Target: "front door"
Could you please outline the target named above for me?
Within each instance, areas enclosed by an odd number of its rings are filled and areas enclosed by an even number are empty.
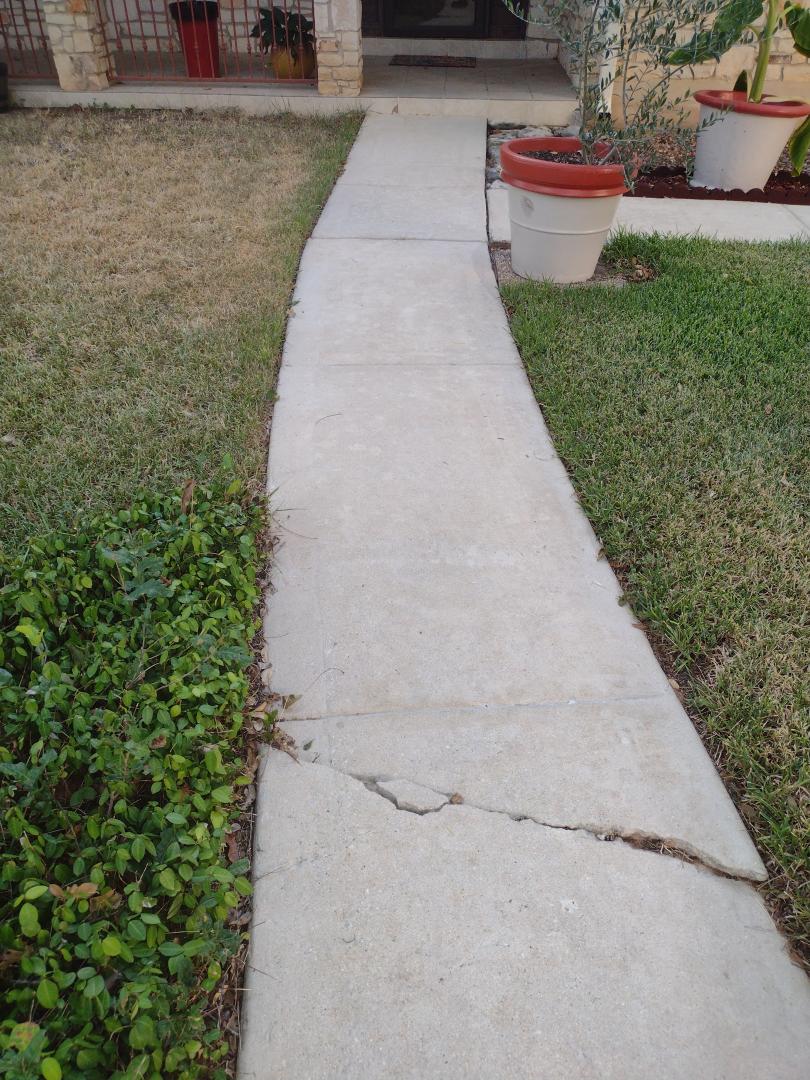
[[[460,37],[481,38],[486,35],[488,0],[383,0],[383,32],[386,36],[444,38]]]

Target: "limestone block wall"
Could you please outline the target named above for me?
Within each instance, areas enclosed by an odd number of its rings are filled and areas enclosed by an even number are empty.
[[[332,96],[358,96],[362,87],[362,72],[363,68],[361,30],[362,13],[360,0],[314,0],[313,4],[318,68],[318,89],[321,94]]]
[[[50,41],[54,63],[61,88],[68,90],[104,89],[110,84],[112,77],[111,65],[96,0],[41,0],[42,15]]]

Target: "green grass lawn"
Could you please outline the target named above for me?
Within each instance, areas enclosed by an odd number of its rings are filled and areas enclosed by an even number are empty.
[[[288,304],[301,249],[360,126],[358,116],[248,118],[235,113],[204,114],[54,111],[10,113],[0,119],[0,232],[4,238],[0,285],[0,536],[8,552],[22,549],[28,536],[62,524],[78,510],[125,506],[138,485],[167,490],[190,475],[205,480],[230,453],[242,478],[258,485],[263,473],[267,425]]]
[[[644,620],[666,663],[685,687],[685,701],[723,771],[771,872],[768,896],[799,951],[810,957],[810,686],[808,682],[810,573],[807,513],[810,399],[810,244],[728,245],[702,240],[619,237],[607,250],[620,266],[636,259],[658,272],[653,281],[621,288],[510,284],[502,290],[534,390],[586,510],[638,616]]]

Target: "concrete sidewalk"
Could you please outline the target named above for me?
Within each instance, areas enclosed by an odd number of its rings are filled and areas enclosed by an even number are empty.
[[[753,885],[766,871],[704,749],[620,593],[550,441],[506,324],[488,257],[483,173],[486,132],[484,121],[372,116],[368,120],[303,256],[274,413],[269,479],[281,539],[265,630],[274,690],[299,696],[284,720],[301,760],[270,750],[263,766],[256,827],[255,906],[240,1069],[243,1080],[433,1080],[665,1080],[804,1080],[810,1055],[810,983],[791,960]]]

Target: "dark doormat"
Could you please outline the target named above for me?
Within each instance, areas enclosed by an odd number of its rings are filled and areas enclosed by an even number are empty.
[[[459,57],[453,56],[431,55],[413,55],[397,54],[390,59],[390,66],[414,66],[460,68],[472,68],[476,66],[476,58],[463,56]]]

